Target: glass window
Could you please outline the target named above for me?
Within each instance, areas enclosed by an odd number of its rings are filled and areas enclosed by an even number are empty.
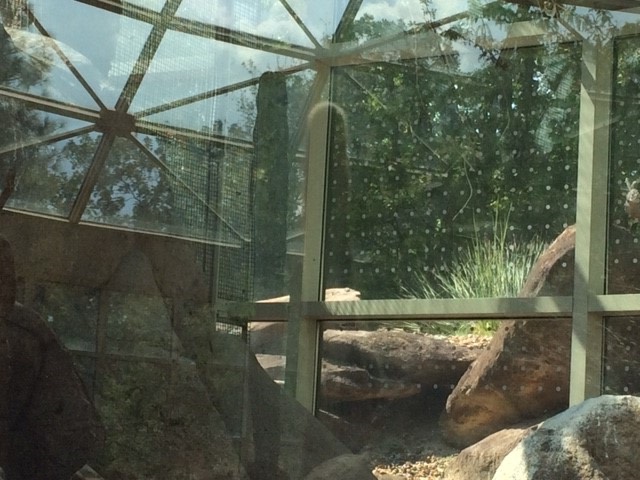
[[[348,286],[362,291],[363,298],[400,298],[410,291],[431,297],[517,297],[525,276],[542,249],[575,220],[581,66],[581,43],[553,18],[508,3],[485,9],[481,16],[452,21],[405,37],[406,44],[362,47],[362,55],[376,55],[377,61],[363,61],[334,69],[332,79],[333,121],[329,162],[325,281],[328,286]],[[352,35],[390,35],[388,23],[365,14],[354,22]],[[513,270],[512,277],[495,281],[502,273],[492,271],[490,285],[473,284],[480,264],[487,268],[500,264]],[[464,291],[446,283],[454,275],[466,277],[469,283]],[[536,27],[541,36],[521,38],[521,29]],[[409,30],[410,18],[394,21]],[[545,37],[543,33],[561,29],[556,37]]]
[[[637,289],[637,273],[638,255],[637,251],[638,239],[637,225],[639,218],[640,195],[638,193],[638,159],[634,149],[637,142],[634,126],[639,123],[640,119],[632,106],[638,91],[636,78],[639,66],[635,54],[638,44],[636,35],[619,39],[614,44],[615,54],[612,87],[613,93],[612,98],[611,115],[616,127],[611,129],[611,154],[610,167],[611,173],[609,217],[608,268],[608,293],[635,293]]]
[[[56,478],[70,478],[76,470],[90,468],[105,478],[303,478],[340,456],[360,451],[373,453],[361,476],[407,461],[450,458],[463,447],[521,419],[535,420],[597,393],[637,394],[633,363],[635,320],[640,308],[637,285],[640,166],[637,154],[640,18],[633,0],[501,1],[455,0],[242,0],[232,2],[196,0],[0,0],[0,233],[12,247],[0,240],[0,377],[11,383],[0,391],[0,409],[10,405],[20,458],[0,456],[8,480],[50,471],[46,458],[55,460]],[[463,441],[465,404],[455,398],[475,360],[497,344],[514,354],[487,385],[494,415]],[[26,400],[33,398],[44,413],[38,417]]]
[[[605,328],[605,338],[603,359],[604,367],[603,392],[609,394],[632,395],[638,395],[640,391],[635,356],[638,344],[638,317],[610,317],[606,319]]]

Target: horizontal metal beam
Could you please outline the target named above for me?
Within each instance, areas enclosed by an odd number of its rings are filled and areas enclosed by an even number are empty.
[[[309,61],[315,59],[315,49],[276,40],[260,36],[247,32],[234,30],[207,23],[183,18],[175,17],[162,26],[167,29],[237,45]],[[115,2],[111,0],[75,0],[137,20],[154,25],[160,25],[165,21],[160,12],[128,3]]]
[[[379,320],[410,320],[471,319],[507,319],[548,318],[552,319],[570,316],[572,309],[572,297],[535,297],[537,298],[481,299],[438,299],[424,300],[420,299],[370,300],[347,302],[306,303],[304,310],[305,317],[318,319]]]
[[[97,228],[147,235],[147,236],[168,238],[187,241],[191,243],[220,246],[228,248],[241,248],[237,243],[225,242],[194,237],[186,235],[173,234],[141,228],[133,228],[124,226],[105,223],[100,223],[88,221],[80,221],[79,224],[90,228]],[[17,208],[4,206],[3,210],[16,214],[64,223],[70,223],[68,219],[64,217],[45,214],[38,212],[24,210]]]
[[[91,227],[126,232],[142,234],[157,237],[161,237],[187,241],[192,243],[210,245],[214,245],[229,248],[240,248],[240,244],[211,239],[207,239],[186,235],[175,234],[157,231],[146,228],[135,228],[107,223],[101,223],[89,221],[81,221],[77,224]],[[43,215],[33,215],[45,218],[50,218]],[[22,213],[24,212],[16,210],[11,211]]]
[[[281,55],[306,61],[312,61],[316,58],[315,49],[301,46],[260,36],[246,32],[234,30],[202,22],[178,18],[174,18],[168,26],[168,29],[215,40],[227,43]]]
[[[96,123],[100,118],[100,111],[89,109],[64,102],[11,89],[6,87],[0,86],[0,97],[6,98],[20,102],[25,105],[42,111],[72,118],[84,121]]]
[[[135,132],[151,135],[160,135],[169,138],[187,139],[196,140],[202,140],[235,147],[247,150],[253,150],[253,143],[247,140],[233,139],[224,136],[182,127],[173,126],[139,119],[136,122],[136,127]]]
[[[416,320],[433,321],[451,319],[457,320],[484,319],[500,320],[523,319],[553,320],[570,317],[572,312],[572,296],[546,297],[524,298],[434,299],[424,300],[420,299],[374,300],[318,302],[301,302],[301,309],[303,317],[310,320],[391,321]],[[224,308],[231,316],[246,317],[247,321],[286,321],[288,312],[292,305],[288,303],[227,303]]]
[[[69,131],[59,132],[46,136],[38,137],[33,137],[23,141],[9,145],[0,149],[0,156],[5,154],[14,152],[21,149],[47,145],[96,131],[94,125],[90,125]]]
[[[640,315],[640,295],[634,294],[623,294],[619,295],[596,295],[589,298],[589,311],[593,313],[605,314],[609,316]]]

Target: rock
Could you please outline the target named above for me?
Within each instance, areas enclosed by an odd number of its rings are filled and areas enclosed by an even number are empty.
[[[576,235],[575,224],[566,228],[544,251],[534,265],[528,275],[520,292],[520,297],[530,297],[550,295],[571,295],[573,290],[573,275],[575,240]]]
[[[448,388],[456,383],[474,359],[479,355],[481,348],[465,347],[451,342],[447,338],[414,334],[402,331],[353,331],[325,330],[322,351],[325,362],[323,370],[321,395],[323,403],[372,398],[400,398],[419,393],[425,389]]]
[[[545,421],[533,432],[523,440],[506,456],[493,476],[493,480],[545,480],[549,479],[578,480],[588,479],[599,480],[613,479],[620,480],[637,480],[640,469],[640,457],[637,453],[637,446],[640,439],[640,398],[629,396],[612,396],[606,395],[585,401]]]
[[[286,355],[286,340],[287,336],[286,331],[287,324],[284,322],[251,322],[248,327],[248,339],[251,349],[255,354],[282,355]]]
[[[5,470],[9,479],[53,480],[68,478],[86,463],[93,461],[104,444],[105,435],[104,428],[75,368],[70,354],[59,342],[54,333],[37,313],[16,303],[7,320],[11,373],[6,391],[11,392],[9,399],[9,423],[10,431],[9,454]]]
[[[372,474],[370,465],[366,456],[362,455],[345,454],[331,459],[319,465],[310,472],[303,480],[325,480],[329,479],[352,480],[376,480],[376,477]]]
[[[316,418],[332,432],[338,438],[355,453],[359,452],[367,441],[371,439],[370,424],[363,424],[350,421],[343,416],[325,410],[319,409],[316,412]]]
[[[569,366],[571,327],[569,320],[551,320],[547,321],[507,321],[500,326],[488,348],[465,373],[447,400],[446,409],[441,422],[446,440],[459,447],[466,447],[497,431],[525,420],[548,416],[565,408],[568,402]]]
[[[286,361],[286,356],[282,355],[260,354],[255,354],[256,358],[261,366],[273,381],[282,382],[284,381]]]
[[[417,383],[408,383],[404,381],[387,378],[378,378],[371,375],[369,371],[361,367],[346,365],[336,365],[325,361],[322,365],[321,386],[322,398],[326,402],[361,401],[375,399],[394,399],[407,397],[420,393],[421,385]]]
[[[466,447],[497,431],[527,419],[535,419],[553,414],[565,408],[568,403],[571,324],[569,319],[556,320],[504,321],[495,334],[488,348],[484,351],[464,374],[447,400],[446,409],[442,417],[442,427],[446,440],[457,447]],[[549,295],[551,286],[558,289],[554,294],[571,294],[566,279],[565,265],[572,262],[575,239],[575,227],[568,227],[544,252],[533,267],[521,292],[522,297],[534,296],[542,292]]]
[[[571,322],[567,320],[558,320],[506,322],[502,324],[489,347],[466,372],[450,396],[442,420],[443,431],[449,442],[459,447],[465,447],[502,428],[524,420],[547,416],[565,409],[568,404],[569,372],[571,340]],[[610,317],[606,322],[603,387],[605,393],[640,393],[640,377],[634,374],[639,365],[630,353],[640,342],[640,331],[637,327],[638,318],[633,317]],[[573,290],[575,227],[571,226],[565,229],[544,252],[533,267],[520,293],[524,297],[543,295],[571,295]],[[607,278],[607,293],[632,293],[634,286],[640,282],[640,266],[637,261],[637,238],[624,229],[615,229],[615,241],[611,242]]]
[[[323,404],[350,401],[362,401],[374,399],[392,400],[419,394],[426,389],[451,388],[459,379],[464,371],[481,351],[481,347],[468,347],[450,342],[447,338],[413,334],[400,331],[355,331],[325,330],[323,340],[323,358],[320,390]],[[262,367],[276,381],[282,381],[284,376],[285,356],[266,352],[277,352],[279,348],[273,348],[278,342],[276,332],[281,331],[283,336],[282,324],[273,323],[268,325],[257,325],[257,332],[261,332],[259,340],[254,341],[251,333],[250,340],[253,351],[261,351],[255,355]]]
[[[52,480],[68,478],[86,463],[93,460],[104,443],[104,428],[75,368],[70,354],[61,344],[52,330],[36,312],[15,302],[16,292],[16,283],[13,255],[10,243],[4,238],[0,238],[0,316],[2,353],[0,359],[2,401],[0,405],[0,441],[2,466],[9,480]]]
[[[479,442],[461,451],[449,465],[444,480],[485,480],[492,477],[506,455],[525,437],[538,427],[537,426],[527,426],[510,428],[499,431],[485,438]]]
[[[347,287],[342,288],[330,288],[325,290],[325,297],[324,301],[330,302],[333,301],[356,301],[360,300],[361,292]],[[257,303],[287,303],[291,300],[289,295],[285,295],[278,297],[260,300]]]

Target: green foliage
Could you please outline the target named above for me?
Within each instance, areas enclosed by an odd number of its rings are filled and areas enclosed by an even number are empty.
[[[544,250],[545,245],[541,240],[534,238],[525,242],[520,241],[513,235],[508,222],[508,216],[503,220],[495,213],[493,235],[489,238],[476,233],[469,243],[450,264],[446,264],[434,273],[432,280],[421,274],[417,275],[417,285],[409,290],[411,298],[500,298],[517,297],[533,265]],[[449,334],[456,333],[491,333],[498,327],[498,321],[486,320],[466,321],[427,322],[413,325],[409,323],[402,325],[405,329],[424,332]]]
[[[544,249],[544,243],[535,238],[526,242],[521,242],[512,236],[507,221],[502,222],[496,214],[493,235],[489,238],[476,234],[469,244],[451,264],[445,265],[434,274],[437,282],[435,287],[430,283],[422,283],[421,298],[496,298],[517,296],[531,268]]]
[[[341,67],[334,70],[331,100],[346,110],[350,179],[350,223],[343,235],[350,237],[354,265],[347,285],[362,292],[362,298],[396,298],[402,285],[410,283],[416,272],[428,272],[441,265],[451,264],[464,246],[460,239],[491,228],[493,211],[511,208],[510,222],[523,238],[528,231],[548,242],[575,220],[575,196],[581,48],[577,44],[557,43],[553,32],[548,43],[521,49],[490,50],[491,35],[505,29],[515,21],[540,20],[540,11],[502,3],[484,8],[478,1],[468,22],[452,22],[437,40],[440,54],[419,56],[411,59]],[[398,25],[375,21],[363,15],[351,31],[354,40],[369,39],[398,30]],[[328,252],[337,254],[340,237],[328,238]]]

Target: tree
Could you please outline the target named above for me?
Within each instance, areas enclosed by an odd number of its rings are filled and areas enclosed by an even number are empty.
[[[395,61],[385,61],[335,68],[332,77],[331,101],[346,108],[350,181],[350,226],[346,234],[352,238],[352,256],[355,261],[348,286],[361,290],[367,298],[396,297],[416,279],[416,271],[428,277],[452,260],[473,238],[477,228],[491,238],[492,216],[496,213],[510,218],[510,235],[525,240],[537,235],[548,242],[575,220],[575,194],[578,138],[579,90],[581,79],[581,45],[576,41],[568,42],[560,27],[550,31],[539,45],[502,49],[492,35],[522,21],[538,22],[546,18],[538,8],[499,3],[476,9],[465,22],[455,22],[439,29],[440,54]],[[359,42],[382,36],[386,31],[399,29],[397,23],[375,21],[364,15],[344,35],[344,39]],[[592,42],[607,16],[591,18],[568,6],[564,15]],[[335,248],[335,240],[328,239],[327,251]],[[407,32],[411,27],[403,24],[399,26]],[[418,35],[416,42],[427,41]]]

